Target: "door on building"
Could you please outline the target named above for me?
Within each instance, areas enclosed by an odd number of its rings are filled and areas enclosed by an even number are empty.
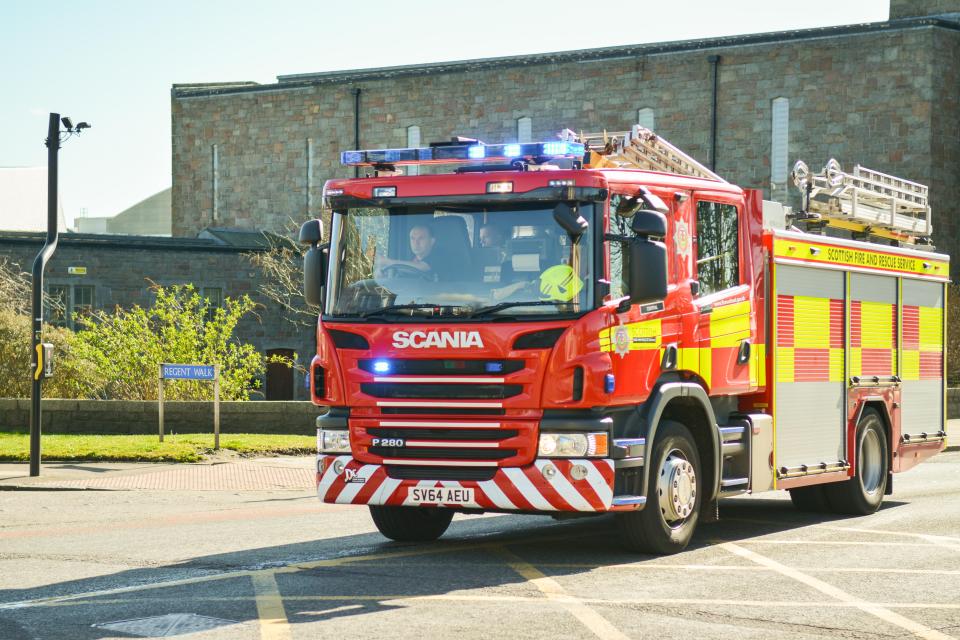
[[[267,362],[265,397],[269,401],[294,400],[294,369],[282,363],[276,362]],[[273,356],[280,356],[292,362],[295,352],[291,349],[273,349],[266,352],[268,360]]]

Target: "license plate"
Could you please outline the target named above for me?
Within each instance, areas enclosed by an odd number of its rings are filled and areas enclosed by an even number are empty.
[[[464,505],[474,503],[474,488],[455,488],[443,487],[441,488],[412,488],[409,495],[411,501],[415,504],[447,504]]]

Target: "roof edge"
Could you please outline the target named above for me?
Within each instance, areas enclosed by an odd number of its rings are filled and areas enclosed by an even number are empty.
[[[278,82],[270,84],[223,83],[223,86],[174,84],[171,93],[174,98],[187,98],[300,88],[324,84],[350,83],[396,77],[422,75],[440,72],[459,72],[538,64],[597,61],[622,58],[792,41],[800,41],[808,39],[911,29],[921,27],[938,27],[960,32],[960,23],[937,16],[922,16],[877,22],[812,28],[808,29],[750,34],[712,38],[629,45],[533,54],[453,61],[434,62],[387,67],[282,75],[277,77]]]

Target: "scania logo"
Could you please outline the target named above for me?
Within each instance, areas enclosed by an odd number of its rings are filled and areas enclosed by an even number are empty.
[[[410,332],[404,331],[395,331],[393,335],[393,347],[398,349],[413,348],[455,348],[484,347],[479,331],[414,331]]]

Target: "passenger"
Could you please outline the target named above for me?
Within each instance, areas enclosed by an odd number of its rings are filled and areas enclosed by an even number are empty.
[[[480,229],[480,245],[484,248],[495,248],[502,249],[505,242],[505,235],[500,227],[493,223],[488,222],[482,225]]]

